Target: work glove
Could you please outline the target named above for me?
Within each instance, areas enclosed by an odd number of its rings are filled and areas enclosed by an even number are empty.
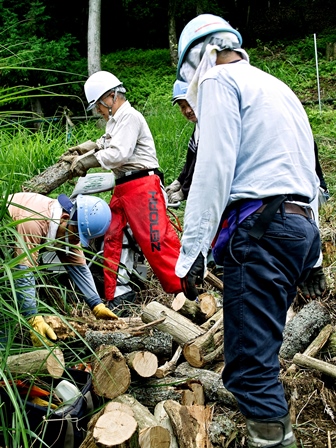
[[[181,279],[181,284],[182,290],[184,294],[189,300],[196,301],[198,300],[198,291],[195,285],[200,285],[203,283],[205,267],[205,259],[202,253],[200,253],[194,262],[189,271],[185,277]]]
[[[87,171],[92,168],[101,166],[100,165],[97,159],[94,155],[95,150],[91,150],[85,154],[77,156],[67,156],[69,157],[67,161],[71,164],[69,177],[78,177],[85,176]]]
[[[96,141],[97,148],[100,150],[105,148],[107,145],[108,147],[109,141],[111,138],[110,134],[105,134],[97,140]]]
[[[51,346],[55,345],[49,340],[55,341],[57,340],[57,336],[51,327],[47,324],[42,316],[32,316],[28,321],[32,327],[32,330],[30,330],[30,335],[32,343],[34,347],[39,347],[44,345],[43,342],[44,341],[46,345]],[[40,334],[42,337],[40,339],[36,333]]]
[[[118,316],[115,314],[108,308],[102,303],[101,303],[97,305],[92,309],[92,312],[97,319],[102,319],[106,320],[113,319],[118,319]]]
[[[181,186],[180,182],[178,180],[174,180],[171,184],[165,187],[166,192],[167,192],[169,198],[169,194],[173,193],[174,192],[178,192],[176,191],[180,190]]]
[[[299,287],[304,297],[308,299],[313,299],[321,297],[326,288],[326,279],[323,270],[322,266],[314,268],[310,271],[308,278],[304,282],[299,285]]]
[[[174,192],[169,192],[168,195],[168,203],[172,204],[175,203],[185,200],[184,195],[181,189],[180,189]]]
[[[64,160],[64,156],[65,157],[73,155],[81,155],[85,154],[93,149],[98,149],[98,144],[90,140],[87,141],[76,146],[74,146],[70,148],[61,156],[60,160]]]

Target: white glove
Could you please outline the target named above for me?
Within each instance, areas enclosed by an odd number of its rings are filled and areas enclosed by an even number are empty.
[[[181,186],[180,182],[178,180],[174,180],[171,184],[166,187],[165,188],[166,191],[168,195],[168,198],[170,193],[177,192],[179,189],[180,191]]]
[[[69,161],[66,159],[70,156],[75,155],[82,155],[92,150],[93,149],[97,149],[98,147],[96,143],[90,140],[87,141],[74,147],[71,147],[61,156],[60,160],[62,160]]]
[[[169,192],[168,197],[168,203],[172,203],[171,204],[179,202],[184,200],[185,199],[182,190],[178,189],[180,190],[173,192]]]
[[[105,149],[106,146],[108,146],[109,141],[111,138],[112,137],[108,134],[104,134],[104,135],[97,140],[96,139],[96,144],[99,150],[104,149]]]

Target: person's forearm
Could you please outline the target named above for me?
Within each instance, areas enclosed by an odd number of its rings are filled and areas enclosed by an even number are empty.
[[[87,265],[65,265],[70,277],[74,282],[83,295],[84,299],[88,306],[92,309],[97,305],[102,302],[98,292],[91,272]]]

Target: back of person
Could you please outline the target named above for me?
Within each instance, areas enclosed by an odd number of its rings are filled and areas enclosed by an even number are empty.
[[[230,143],[234,143],[238,152],[234,178],[231,189],[231,201],[247,197],[260,197],[264,192],[267,177],[268,196],[276,195],[295,191],[299,193],[307,187],[306,176],[311,177],[310,198],[313,198],[318,179],[314,170],[314,151],[303,152],[297,148],[313,148],[313,138],[307,116],[299,100],[287,85],[276,78],[250,65],[242,60],[236,63],[219,65],[209,70],[206,74],[201,85],[203,95],[218,95],[223,97],[221,110],[215,109],[210,101],[211,110],[202,109],[199,121],[202,128],[201,141],[212,140],[213,132],[211,125],[219,116],[223,145],[227,148],[228,159],[232,147]],[[235,122],[239,123],[240,135],[231,134],[230,130],[237,128]],[[294,176],[284,176],[289,167]],[[212,83],[211,79],[218,80],[218,83]],[[239,97],[239,104],[235,99]],[[227,109],[231,113],[224,113]]]

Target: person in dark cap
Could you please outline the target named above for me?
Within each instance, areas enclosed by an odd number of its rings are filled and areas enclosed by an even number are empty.
[[[43,245],[46,250],[55,251],[71,278],[82,293],[86,302],[97,319],[117,319],[117,316],[104,305],[97,291],[91,272],[88,267],[81,246],[88,247],[90,239],[104,235],[111,222],[111,213],[108,204],[98,197],[86,195],[79,195],[72,201],[64,194],[59,195],[57,200],[40,194],[28,192],[24,192],[10,195],[8,199],[8,212],[12,219],[17,222],[16,230],[20,236],[17,240],[14,252],[16,256],[26,255],[15,268],[23,271],[22,276],[17,276],[16,285],[16,296],[19,310],[28,319],[32,327],[31,332],[31,338],[34,346],[50,344],[57,339],[53,330],[37,312],[34,269],[38,264],[39,247]]]

